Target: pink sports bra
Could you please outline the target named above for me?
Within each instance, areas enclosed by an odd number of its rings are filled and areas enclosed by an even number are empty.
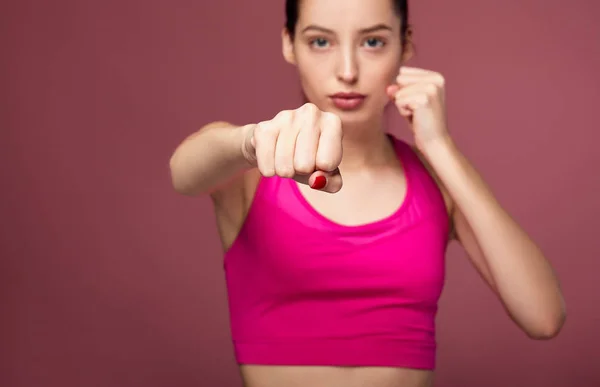
[[[435,321],[438,301],[443,288],[445,276],[445,254],[448,238],[449,220],[443,197],[434,181],[409,145],[390,136],[406,174],[407,194],[401,207],[387,218],[359,226],[340,225],[322,216],[302,196],[294,180],[275,177],[261,178],[248,214],[237,238],[225,255],[224,265],[228,290],[231,330],[236,359],[239,364],[284,365],[377,366],[435,369],[436,348]]]

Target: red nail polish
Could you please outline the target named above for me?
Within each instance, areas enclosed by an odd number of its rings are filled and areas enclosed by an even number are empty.
[[[326,180],[325,176],[317,176],[311,186],[311,188],[316,189],[321,189],[325,187],[327,183],[327,178]]]

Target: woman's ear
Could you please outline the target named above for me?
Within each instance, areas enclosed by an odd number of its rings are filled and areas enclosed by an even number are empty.
[[[296,65],[296,60],[295,56],[294,51],[293,39],[286,28],[284,27],[281,34],[282,40],[282,53],[285,60],[292,65]]]
[[[414,56],[415,50],[413,38],[413,31],[412,26],[409,25],[407,28],[406,35],[403,46],[402,51],[402,63],[404,63],[411,59]]]

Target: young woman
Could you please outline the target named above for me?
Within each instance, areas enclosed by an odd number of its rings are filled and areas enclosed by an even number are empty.
[[[403,66],[412,53],[407,0],[287,0],[286,7],[287,21],[282,33],[284,59],[296,66],[307,103],[295,110],[284,111],[262,122],[239,126],[220,121],[209,124],[185,140],[174,153],[170,162],[174,189],[185,195],[209,194],[213,201],[225,255],[225,266],[235,353],[247,387],[309,386],[314,387],[404,387],[431,386],[435,363],[435,316],[444,281],[444,254],[450,239],[461,243],[473,264],[505,306],[509,316],[532,339],[548,339],[558,334],[565,319],[564,303],[556,276],[540,249],[502,207],[472,165],[459,150],[446,129],[444,78],[437,72]],[[384,107],[392,102],[400,114],[408,119],[414,136],[414,148],[384,131]]]

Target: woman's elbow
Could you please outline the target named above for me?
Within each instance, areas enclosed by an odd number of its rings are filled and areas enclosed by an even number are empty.
[[[189,196],[194,196],[198,194],[197,189],[190,183],[188,178],[186,178],[185,173],[181,170],[182,168],[179,164],[176,155],[174,154],[169,161],[169,170],[172,188],[178,193],[182,195]]]
[[[564,307],[558,311],[547,316],[539,323],[533,328],[527,330],[526,332],[529,338],[536,340],[549,340],[554,338],[558,336],[562,329],[565,323],[566,319],[566,312]]]

